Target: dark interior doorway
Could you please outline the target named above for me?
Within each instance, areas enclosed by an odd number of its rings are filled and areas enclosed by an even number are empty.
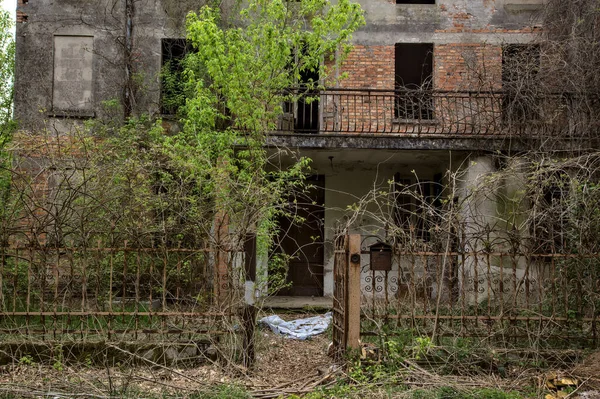
[[[433,44],[429,43],[397,43],[395,46],[395,87],[397,93],[394,110],[396,118],[410,120],[433,119],[433,99],[431,91],[432,87],[433,61]]]
[[[308,178],[309,182],[313,187],[306,193],[290,198],[289,205],[291,213],[303,219],[303,223],[295,223],[289,218],[280,218],[279,250],[291,256],[286,280],[290,287],[279,290],[277,295],[296,296],[323,296],[324,242],[324,176],[320,175]]]
[[[298,133],[318,133],[319,127],[319,101],[312,100],[312,101],[307,100],[307,98],[312,97],[314,98],[319,93],[315,90],[309,90],[307,84],[312,83],[317,84],[319,79],[319,75],[317,71],[303,70],[300,74],[300,83],[299,88],[301,93],[302,93],[297,103],[297,113],[294,124],[294,131]]]

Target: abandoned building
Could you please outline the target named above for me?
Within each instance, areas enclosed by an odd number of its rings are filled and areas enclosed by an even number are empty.
[[[354,48],[342,69],[349,75],[340,85],[319,92],[319,102],[298,102],[287,106],[279,128],[269,135],[267,145],[287,148],[312,159],[314,188],[304,206],[297,206],[306,223],[290,227],[279,245],[294,255],[288,270],[291,287],[281,294],[292,296],[333,296],[334,237],[338,228],[346,224],[351,214],[347,209],[375,189],[397,185],[415,188],[424,201],[433,207],[440,206],[450,172],[464,171],[455,195],[459,199],[484,175],[500,167],[496,154],[522,149],[522,137],[534,135],[527,124],[536,119],[536,110],[523,103],[509,111],[510,99],[502,88],[525,73],[508,67],[515,58],[526,59],[530,66],[539,63],[536,41],[543,0],[359,0],[365,12],[366,25],[354,35]],[[73,121],[110,117],[103,104],[124,94],[136,99],[124,105],[134,114],[166,115],[173,111],[161,104],[160,66],[186,52],[182,22],[187,11],[197,6],[196,1],[138,0],[18,0],[15,116],[26,131],[50,127],[59,131],[68,130]],[[396,195],[395,224],[405,226],[423,249],[432,238],[413,196]],[[361,233],[364,249],[385,238],[387,226],[363,212],[351,222],[351,233]],[[134,93],[122,87],[123,77],[132,72],[124,69],[122,59],[124,51],[135,65],[145,91]],[[471,200],[483,221],[495,219],[498,205],[488,198],[475,198]],[[364,268],[364,283],[368,285],[369,267]],[[367,254],[361,261],[368,267]],[[508,124],[509,118],[521,122]]]

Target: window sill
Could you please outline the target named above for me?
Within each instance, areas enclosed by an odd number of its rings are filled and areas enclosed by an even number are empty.
[[[393,125],[394,124],[410,124],[431,125],[436,125],[439,123],[438,120],[434,119],[402,119],[396,118],[392,120]]]
[[[161,119],[165,121],[175,122],[179,122],[179,119],[177,115],[176,114],[168,113],[161,113],[160,116]]]
[[[95,112],[90,110],[55,110],[47,114],[48,117],[56,118],[69,119],[88,119],[95,118],[96,116]]]

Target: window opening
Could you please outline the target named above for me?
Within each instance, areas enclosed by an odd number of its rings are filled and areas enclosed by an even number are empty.
[[[296,133],[318,133],[319,129],[319,116],[320,105],[317,99],[319,94],[317,90],[313,88],[318,82],[320,77],[318,71],[319,67],[317,64],[314,69],[302,68],[299,72],[299,78],[294,87],[288,89],[288,94],[292,94],[296,96],[296,101],[286,101],[283,105],[283,114],[280,121],[280,130],[287,131],[293,131]],[[290,59],[289,67],[290,71],[294,69],[294,65],[298,62],[297,56],[293,55]],[[301,46],[301,51],[306,51],[306,46]]]
[[[528,121],[539,120],[540,116],[540,99],[535,90],[537,86],[540,64],[540,49],[539,45],[522,44],[511,44],[503,48],[502,63],[503,110],[503,118],[504,122],[524,122]]]
[[[433,61],[433,44],[429,43],[408,44],[406,43],[397,43],[395,46],[395,82],[396,98],[394,110],[396,119],[417,120],[428,120],[433,119],[433,100],[432,89]]]
[[[408,178],[401,178],[397,172],[394,177],[394,193],[395,207],[393,216],[395,224],[411,237],[426,242],[430,242],[432,238],[431,232],[435,225],[438,221],[436,215],[440,212],[442,193],[441,174],[436,174],[433,181],[422,181],[414,183]]]
[[[300,72],[300,81],[299,87],[302,94],[298,100],[297,105],[297,112],[294,127],[295,132],[310,133],[318,133],[319,125],[319,102],[313,99],[318,94],[316,90],[307,88],[309,83],[316,83],[319,79],[319,75],[317,71],[304,70]],[[308,98],[313,98],[312,101]]]
[[[161,74],[161,97],[160,99],[161,113],[167,115],[172,115],[176,113],[179,107],[183,105],[184,101],[184,88],[182,75],[184,68],[183,61],[185,57],[191,50],[191,45],[184,39],[162,39],[161,44],[162,63]]]

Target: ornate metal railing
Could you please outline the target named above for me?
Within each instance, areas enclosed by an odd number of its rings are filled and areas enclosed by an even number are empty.
[[[335,88],[307,94],[294,104],[287,104],[286,111],[280,122],[279,132],[335,134],[340,133],[369,134],[481,136],[574,136],[581,137],[588,136],[599,124],[600,102],[596,96],[578,96],[571,94],[560,93],[545,95],[520,95],[497,91],[392,90]]]

